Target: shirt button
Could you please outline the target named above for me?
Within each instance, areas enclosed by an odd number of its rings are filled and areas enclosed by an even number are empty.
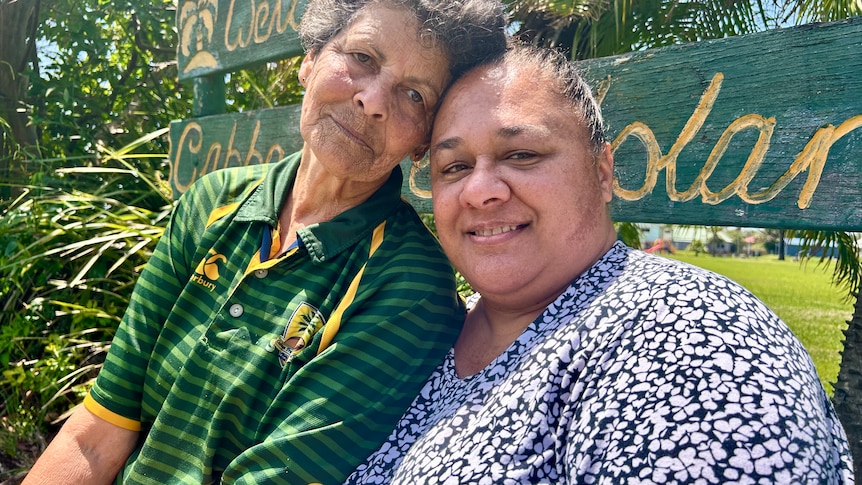
[[[239,304],[233,304],[229,309],[229,313],[232,317],[237,318],[241,316],[244,312],[243,306]]]
[[[268,274],[268,270],[264,269],[259,269],[254,271],[254,276],[260,279],[266,278]]]

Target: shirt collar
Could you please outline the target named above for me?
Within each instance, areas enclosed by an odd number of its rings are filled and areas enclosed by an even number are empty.
[[[400,168],[396,166],[386,182],[363,203],[346,211],[329,221],[310,225],[298,231],[298,237],[314,260],[322,262],[332,258],[365,237],[403,203],[400,199],[402,176]],[[236,220],[240,222],[263,222],[273,227],[277,226],[279,213],[290,189],[294,184],[302,152],[297,152],[276,163],[272,164],[263,181],[242,204],[238,210]]]

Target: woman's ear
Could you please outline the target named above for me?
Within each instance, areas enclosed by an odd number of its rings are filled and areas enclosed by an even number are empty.
[[[417,146],[411,154],[410,157],[413,162],[417,162],[423,159],[429,147],[428,143]]]
[[[603,198],[606,203],[610,203],[613,199],[614,181],[614,164],[611,146],[609,143],[605,143],[604,149],[597,159],[597,167],[599,183]]]
[[[311,51],[306,54],[301,63],[298,73],[298,78],[302,86],[306,87],[307,80],[311,73],[316,59],[316,52]]]

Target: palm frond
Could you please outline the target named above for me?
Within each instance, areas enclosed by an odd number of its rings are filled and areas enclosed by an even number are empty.
[[[626,222],[619,222],[614,225],[619,239],[630,247],[637,248],[642,247],[642,239],[641,241],[642,232],[640,228],[636,223]]]
[[[862,248],[860,248],[860,239],[858,234],[836,231],[794,230],[796,231],[788,231],[788,237],[797,237],[801,239],[800,246],[802,259],[816,259],[818,265],[822,265],[832,258],[835,262],[832,278],[833,284],[845,290],[848,299],[858,296],[862,285]]]

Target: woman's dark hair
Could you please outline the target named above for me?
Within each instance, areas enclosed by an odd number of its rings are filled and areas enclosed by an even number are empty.
[[[506,49],[506,19],[502,3],[498,0],[310,0],[300,23],[299,32],[301,42],[306,52],[317,52],[353,20],[364,7],[374,4],[402,8],[412,13],[420,24],[420,37],[431,41],[445,52],[451,63],[450,70],[453,80],[480,62],[496,56]]]
[[[552,86],[559,95],[569,101],[570,105],[588,131],[591,146],[596,153],[602,153],[606,139],[601,110],[591,91],[590,87],[580,74],[577,64],[558,51],[552,49],[534,46],[513,41],[506,53],[491,61],[486,61],[486,64],[506,64],[517,68],[522,72],[526,71]]]

